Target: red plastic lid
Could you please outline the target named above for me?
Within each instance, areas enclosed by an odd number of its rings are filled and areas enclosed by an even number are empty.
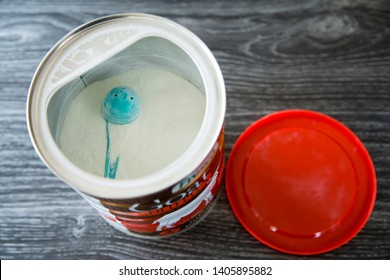
[[[370,157],[364,146],[354,133],[341,123],[332,118],[316,112],[300,110],[293,110],[274,113],[259,120],[246,129],[234,145],[228,162],[226,176],[226,188],[229,201],[236,216],[246,229],[261,242],[275,249],[288,253],[304,255],[323,253],[334,249],[344,244],[354,237],[366,223],[372,211],[376,194],[376,180],[374,167]]]

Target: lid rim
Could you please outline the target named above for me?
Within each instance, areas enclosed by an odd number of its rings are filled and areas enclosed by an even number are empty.
[[[269,247],[282,252],[297,255],[315,255],[328,252],[338,248],[344,245],[356,236],[366,224],[373,210],[376,197],[376,176],[374,166],[371,158],[366,148],[360,140],[350,129],[340,122],[335,119],[324,114],[308,110],[286,110],[270,114],[259,119],[247,127],[234,144],[227,163],[226,190],[228,200],[236,217],[246,230],[259,241]],[[234,183],[239,179],[234,181],[232,175],[234,168],[242,168],[241,163],[241,159],[239,164],[235,163],[237,157],[249,156],[245,153],[238,155],[238,151],[244,144],[252,146],[252,144],[245,143],[251,134],[259,130],[270,123],[279,121],[282,119],[297,117],[304,116],[323,121],[325,120],[327,124],[330,124],[349,140],[359,152],[358,155],[364,163],[367,181],[367,191],[369,197],[363,200],[363,204],[359,206],[359,211],[353,215],[358,217],[356,222],[351,225],[347,225],[348,232],[345,234],[341,234],[334,230],[338,233],[337,240],[314,246],[302,250],[296,249],[292,246],[278,245],[277,241],[267,238],[257,231],[255,226],[251,225],[252,221],[252,217],[246,217],[249,211],[253,215],[253,210],[244,211],[246,207],[237,192],[244,192],[240,186]],[[242,171],[235,172],[236,177],[242,176]],[[357,167],[353,165],[355,172]],[[360,182],[356,182],[357,187]],[[326,237],[325,241],[330,238]],[[296,238],[291,239],[296,241]]]

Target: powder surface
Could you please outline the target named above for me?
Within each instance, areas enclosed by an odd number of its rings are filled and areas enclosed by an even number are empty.
[[[63,152],[75,165],[88,172],[100,176],[104,175],[107,140],[106,136],[106,123],[102,114],[102,106],[105,96],[113,87],[122,86],[128,86],[136,91],[140,99],[140,114],[134,122],[126,125],[109,124],[111,159],[120,158],[116,176],[117,179],[128,179],[137,178],[148,175],[165,167],[182,155],[190,146],[200,129],[205,111],[205,96],[190,82],[179,76],[164,70],[151,68],[124,73],[120,75],[88,85],[73,101],[65,118],[61,136],[60,146]]]

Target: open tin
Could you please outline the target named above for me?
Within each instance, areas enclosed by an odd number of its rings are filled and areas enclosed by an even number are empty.
[[[223,78],[217,62],[210,51],[202,41],[192,33],[178,24],[160,17],[144,14],[118,14],[97,19],[74,30],[58,42],[49,52],[38,67],[30,87],[27,108],[27,118],[29,131],[34,147],[41,158],[51,171],[81,194],[99,213],[107,222],[125,233],[148,237],[163,236],[182,231],[202,218],[217,197],[223,174],[224,160],[224,149],[223,125],[226,99]],[[126,180],[112,180],[88,173],[75,165],[59,149],[61,131],[65,116],[72,102],[87,85],[129,71],[148,67],[160,68],[178,75],[195,85],[205,96],[206,106],[201,128],[189,148],[176,160],[167,166],[147,176]]]

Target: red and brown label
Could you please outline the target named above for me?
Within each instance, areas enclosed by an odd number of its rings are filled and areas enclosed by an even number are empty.
[[[192,224],[196,218],[199,218],[216,196],[219,190],[223,175],[224,165],[224,136],[222,131],[218,140],[209,154],[200,166],[188,176],[176,184],[160,192],[150,195],[142,197],[124,200],[106,199],[97,199],[81,194],[93,206],[96,208],[100,214],[116,227],[123,231],[127,230],[132,233],[151,236],[156,235],[168,235],[182,230]]]

